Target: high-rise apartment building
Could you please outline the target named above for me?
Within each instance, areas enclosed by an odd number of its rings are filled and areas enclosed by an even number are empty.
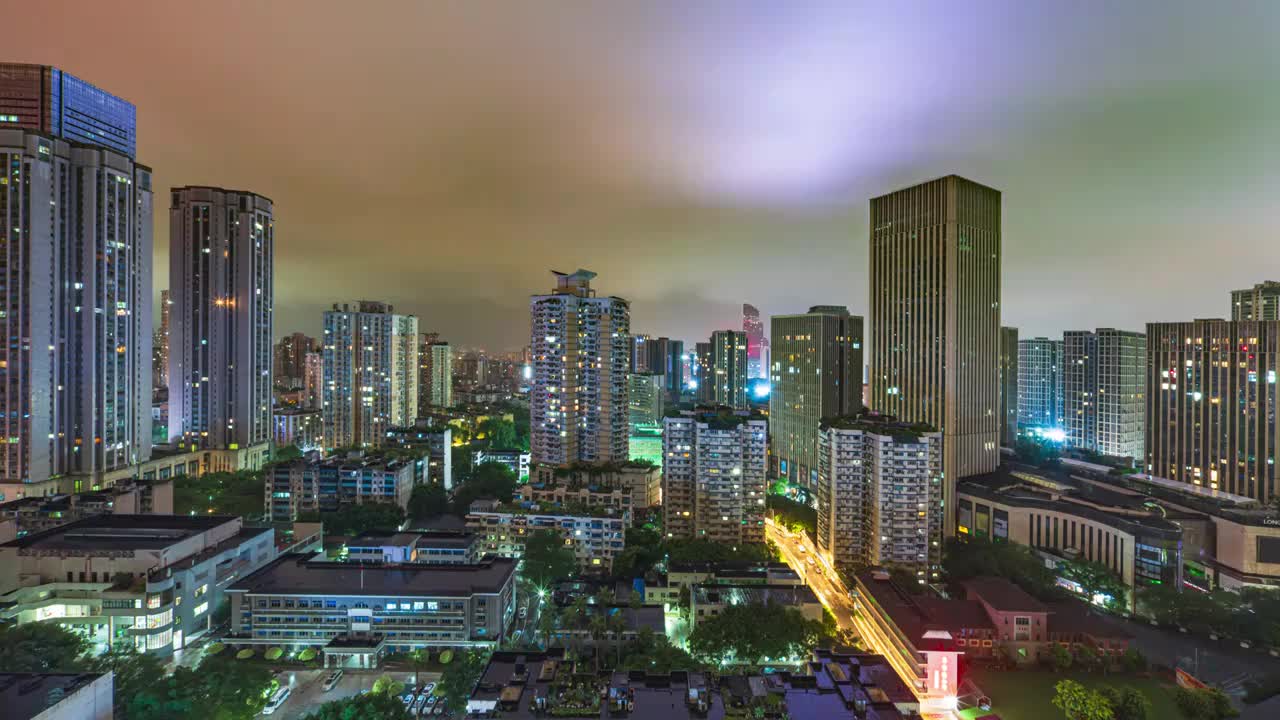
[[[530,397],[532,454],[534,462],[561,465],[578,461],[593,462],[625,461],[628,456],[628,424],[627,377],[632,351],[629,303],[620,297],[598,297],[589,283],[597,274],[581,269],[571,274],[556,272],[557,285],[550,294],[531,297],[532,334],[531,347],[533,358]]]
[[[684,345],[682,341],[661,337],[654,338],[646,335],[636,335],[632,337],[635,344],[633,350],[632,372],[644,372],[664,376],[665,390],[669,402],[677,402],[685,384],[683,362]]]
[[[711,348],[711,371],[708,378],[712,384],[710,400],[713,404],[738,409],[747,409],[747,335],[741,331],[722,330],[713,332],[710,342]]]
[[[764,326],[758,309],[750,304],[742,304],[742,329],[747,339],[748,364],[747,375],[748,379],[761,378],[766,378],[770,377],[769,368],[769,341],[764,334]]]
[[[1232,291],[1231,296],[1232,309],[1231,319],[1237,321],[1261,321],[1280,320],[1280,282],[1274,281],[1265,281],[1250,288]]]
[[[436,333],[421,334],[419,349],[420,378],[419,383],[419,410],[424,412],[427,407],[447,408],[453,406],[453,349],[448,342],[440,341]]]
[[[956,479],[995,470],[999,461],[1000,397],[999,384],[1001,263],[1001,196],[998,190],[952,175],[871,199],[870,207],[871,407],[909,422],[924,422],[944,433],[944,498],[946,507],[952,507]],[[947,534],[951,536],[955,518],[946,513]]]
[[[1253,498],[1264,504],[1276,497],[1276,458],[1280,437],[1276,380],[1280,365],[1280,321],[1231,321],[1215,319],[1147,324],[1146,431],[1146,472],[1156,476]]]
[[[153,339],[153,388],[168,388],[170,328],[170,311],[172,303],[169,290],[160,290],[160,326]]]
[[[315,339],[299,332],[295,332],[281,339],[274,349],[273,362],[274,374],[278,382],[284,382],[287,378],[291,388],[295,387],[292,383],[301,383],[305,376],[305,358],[308,353],[315,351],[318,345]]]
[[[1018,424],[1017,419],[1019,344],[1018,329],[1014,327],[1001,327],[1000,381],[1001,397],[1001,429],[1000,436],[1002,446],[1012,448],[1016,442]]]
[[[653,338],[646,334],[634,334],[631,338],[631,354],[629,368],[629,372],[636,373],[644,373],[651,372],[651,349]]]
[[[1019,429],[1057,429],[1062,427],[1063,418],[1062,389],[1062,376],[1063,341],[1040,337],[1020,340],[1018,344],[1017,415]]]
[[[662,375],[650,373],[632,373],[628,375],[629,388],[628,395],[630,432],[634,433],[637,429],[660,426],[664,413],[664,395],[665,379]]]
[[[0,127],[32,130],[50,137],[107,149],[134,159],[136,150],[136,109],[134,105],[64,71],[50,66],[0,62]]]
[[[855,414],[862,408],[863,318],[851,315],[844,306],[813,306],[804,314],[771,316],[772,345],[769,411],[773,448],[773,457],[778,476],[807,487],[814,487],[818,475],[818,437],[820,420]]]
[[[272,441],[273,348],[272,343],[274,222],[272,200],[251,192],[191,186],[172,189],[170,215],[170,260],[171,326],[168,436],[172,442],[200,448],[238,448]]]
[[[0,270],[0,324],[8,340],[0,350],[0,419],[0,463],[6,499],[90,489],[83,479],[149,459],[151,453],[152,335],[152,194],[150,169],[113,150],[81,145],[17,126],[47,127],[23,120],[11,128],[0,123],[0,232],[6,251]],[[0,85],[0,113],[27,118],[29,110],[16,110],[8,85]],[[0,73],[11,73],[13,66],[3,65]]]
[[[700,409],[664,419],[663,442],[663,498],[664,526],[669,537],[708,540],[732,545],[764,542],[764,528],[767,458],[767,420],[755,413]]]
[[[817,487],[817,548],[830,562],[849,569],[878,565],[895,565],[913,570],[922,581],[934,582],[940,571],[944,509],[942,501],[942,435],[926,427],[901,423],[886,417],[863,415],[825,419],[820,430],[820,467]]]
[[[388,429],[413,424],[417,417],[419,367],[418,354],[418,325],[416,316],[395,314],[393,306],[378,302],[360,301],[353,306],[336,304],[324,314],[322,407],[326,448],[375,447],[384,443]]]
[[[1147,338],[1141,333],[1099,327],[1096,331],[1068,331],[1064,333],[1063,372],[1064,427],[1067,445],[1115,457],[1127,457],[1141,463],[1144,456],[1145,416],[1147,384]]]
[[[710,405],[714,403],[715,388],[714,377],[713,344],[709,342],[697,342],[695,346],[695,351],[693,355],[691,364],[697,385],[695,395],[697,403]]]
[[[304,396],[307,407],[315,409],[321,409],[323,402],[324,375],[323,370],[323,354],[319,351],[313,351],[306,354],[304,358],[304,369],[303,382]]]

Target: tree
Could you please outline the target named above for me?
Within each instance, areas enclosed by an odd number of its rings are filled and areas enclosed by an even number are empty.
[[[301,458],[303,455],[302,451],[295,445],[292,444],[276,448],[273,454],[272,462],[275,463],[289,462]]]
[[[449,510],[449,501],[448,492],[441,483],[432,481],[417,484],[413,488],[408,504],[408,516],[416,520],[424,520],[447,514]]]
[[[315,712],[304,716],[304,720],[411,720],[412,716],[397,696],[372,692],[367,694],[356,695],[322,704]]]
[[[340,505],[338,510],[329,512],[312,512],[300,514],[299,521],[320,522],[324,524],[326,534],[354,536],[372,530],[396,529],[404,520],[404,510],[396,503],[348,503]]]
[[[573,550],[565,544],[557,532],[549,530],[538,530],[530,535],[525,543],[522,565],[523,576],[542,588],[550,583],[573,574],[577,568],[577,562]]]
[[[1143,692],[1132,687],[1115,688],[1111,687],[1104,687],[1098,690],[1107,701],[1113,713],[1115,720],[1147,720],[1151,710],[1151,702]]]
[[[1215,688],[1203,689],[1177,687],[1174,691],[1174,701],[1179,710],[1187,720],[1225,720],[1236,717],[1240,714],[1231,703],[1230,699],[1220,690]]]
[[[1067,562],[1062,567],[1063,576],[1080,584],[1083,589],[1086,599],[1091,602],[1095,596],[1102,595],[1108,598],[1106,605],[1111,610],[1123,610],[1127,605],[1128,590],[1123,580],[1108,567],[1099,562],[1076,558]]]
[[[263,471],[238,471],[234,472],[210,472],[198,477],[180,476],[174,480],[174,513],[181,515],[198,515],[221,514],[257,517],[263,514],[265,482]]]
[[[1078,644],[1075,649],[1075,656],[1074,661],[1077,666],[1088,672],[1092,672],[1100,668],[1103,662],[1101,654],[1094,648],[1087,644]]]
[[[371,692],[377,694],[396,696],[403,692],[405,687],[404,683],[397,681],[388,675],[382,675],[375,680]]]
[[[493,498],[505,502],[511,500],[519,483],[515,472],[505,465],[495,462],[485,462],[475,466],[468,479],[454,490],[454,514],[465,516],[468,512],[473,501],[480,498]]]
[[[446,665],[436,691],[450,712],[460,714],[464,712],[468,701],[488,662],[488,653],[477,650],[470,650],[461,653],[454,661]]]
[[[6,672],[48,673],[53,672],[76,672],[85,669],[88,664],[86,656],[90,650],[90,644],[84,636],[55,623],[38,622],[0,627],[0,667]]]
[[[271,673],[262,666],[252,663],[239,662],[224,655],[204,658],[197,668],[178,667],[171,676],[152,683],[150,687],[128,699],[126,716],[131,720],[162,720],[175,717],[200,717],[215,720],[249,720],[258,714],[264,706],[273,683]]]
[[[1070,668],[1073,660],[1071,652],[1065,647],[1056,643],[1052,645],[1050,652],[1050,662],[1054,670],[1058,672],[1064,672]]]
[[[1065,591],[1057,585],[1055,573],[1044,565],[1043,561],[1028,546],[1004,542],[997,543],[978,538],[973,538],[966,540],[953,540],[947,544],[943,562],[944,571],[952,581],[960,581],[980,576],[993,576],[1005,578],[1018,585],[1028,593],[1042,600],[1056,600],[1064,597]]]
[[[1051,703],[1063,712],[1067,720],[1114,720],[1114,714],[1106,698],[1099,692],[1087,689],[1081,684],[1071,680],[1061,680],[1055,686],[1055,695]]]
[[[803,503],[798,502],[779,494],[768,494],[766,497],[767,509],[776,522],[782,524],[793,532],[805,532],[812,538],[816,532],[816,525],[817,515],[816,510]]]
[[[477,429],[480,437],[487,440],[490,448],[496,450],[514,450],[519,449],[519,443],[514,422],[498,417],[490,417],[481,423]]]
[[[94,660],[94,669],[98,672],[114,672],[113,687],[117,705],[123,709],[129,699],[139,694],[150,691],[156,680],[165,676],[164,664],[152,654],[140,652],[132,645],[122,643],[117,645]]]
[[[1021,435],[1015,442],[1014,452],[1018,459],[1022,462],[1044,468],[1057,466],[1060,461],[1060,447],[1057,443],[1044,439],[1035,439]]]
[[[727,606],[716,616],[699,620],[689,638],[689,648],[694,655],[709,661],[731,658],[742,664],[757,664],[765,658],[774,659],[793,657],[804,652],[818,642],[823,635],[823,623],[805,618],[798,610],[780,605],[741,604]]]

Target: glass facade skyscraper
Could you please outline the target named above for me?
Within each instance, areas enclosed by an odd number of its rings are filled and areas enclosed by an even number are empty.
[[[71,141],[107,148],[134,158],[136,154],[136,109],[134,105],[69,73],[50,66],[14,63],[0,63],[0,127],[15,127],[38,131]]]

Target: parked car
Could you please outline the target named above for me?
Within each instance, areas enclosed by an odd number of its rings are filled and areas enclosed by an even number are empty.
[[[337,669],[330,674],[325,680],[323,684],[323,692],[329,692],[336,686],[343,676],[343,669]]]
[[[263,715],[270,715],[275,713],[285,702],[291,694],[291,688],[286,686],[279,689],[268,701],[262,712]]]

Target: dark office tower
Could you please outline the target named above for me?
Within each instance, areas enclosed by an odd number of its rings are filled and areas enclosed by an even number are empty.
[[[1236,321],[1261,320],[1280,320],[1280,282],[1274,281],[1266,281],[1247,289],[1231,291],[1232,303],[1232,312],[1231,319]]]
[[[1011,448],[1015,445],[1017,433],[1017,398],[1018,376],[1018,329],[1013,327],[1001,327],[1000,381],[1001,397],[1001,425],[1000,436],[1002,445]]]
[[[170,237],[171,343],[170,347],[169,436],[171,441],[201,448],[246,448],[272,440],[273,356],[272,334],[274,225],[272,200],[255,193],[209,187],[184,187],[171,190]]]
[[[1140,464],[1143,457],[1147,341],[1142,333],[1105,328],[1094,331],[1069,331],[1064,333],[1063,373],[1064,427],[1068,446],[1087,449],[1107,456],[1131,458]]]
[[[0,472],[9,498],[86,490],[101,482],[102,474],[151,458],[152,330],[152,197],[151,170],[110,149],[77,144],[9,123],[0,123],[0,274],[0,328],[7,340],[0,352]],[[0,103],[13,100],[0,88]]]
[[[661,338],[665,345],[662,360],[662,370],[666,387],[666,395],[669,402],[673,404],[678,403],[681,394],[687,382],[684,372],[684,341]]]
[[[418,411],[420,415],[426,414],[429,408],[443,408],[452,406],[452,348],[448,342],[439,340],[439,333],[424,333],[420,335],[419,354],[419,365],[420,371],[418,389],[419,394]]]
[[[1018,344],[1018,381],[1017,412],[1019,429],[1056,429],[1062,426],[1062,365],[1063,341],[1040,337],[1020,340]]]
[[[697,382],[696,399],[699,404],[710,404],[714,403],[713,355],[711,342],[701,342],[695,344],[695,353],[693,359],[693,366],[695,378]]]
[[[631,349],[629,363],[629,373],[647,373],[652,371],[650,365],[650,350],[652,343],[652,339],[649,335],[641,334],[631,335]]]
[[[810,488],[816,483],[819,467],[818,443],[820,422],[824,419],[856,415],[862,407],[863,318],[851,315],[844,306],[813,306],[804,314],[771,316],[772,368],[770,375],[769,423],[773,447],[773,461],[779,477]]]
[[[305,375],[305,358],[307,353],[314,352],[318,346],[317,340],[302,333],[295,333],[281,339],[274,349],[273,371],[277,382],[281,382],[287,379],[291,387],[299,387]]]
[[[758,309],[750,304],[743,304],[742,309],[743,318],[742,328],[747,337],[748,353],[748,366],[747,377],[752,378],[769,378],[769,343],[764,334],[764,326]]]
[[[711,378],[713,385],[711,400],[714,404],[739,409],[747,409],[747,338],[744,332],[730,330],[714,331],[711,338]]]
[[[106,148],[134,159],[136,151],[136,109],[134,105],[68,73],[50,66],[12,63],[0,63],[0,128],[14,127],[36,131],[55,138]]]
[[[1001,196],[997,190],[951,175],[870,200],[871,367],[871,407],[906,421],[926,423],[944,432],[944,508],[954,508],[954,487],[958,478],[994,471],[999,461],[999,411]],[[954,512],[946,511],[947,536],[954,532]]]
[[[1273,501],[1280,489],[1276,484],[1276,459],[1280,438],[1280,402],[1277,397],[1277,373],[1280,368],[1280,321],[1230,321],[1216,319],[1147,324],[1146,471],[1151,475],[1253,498],[1264,505]]]

